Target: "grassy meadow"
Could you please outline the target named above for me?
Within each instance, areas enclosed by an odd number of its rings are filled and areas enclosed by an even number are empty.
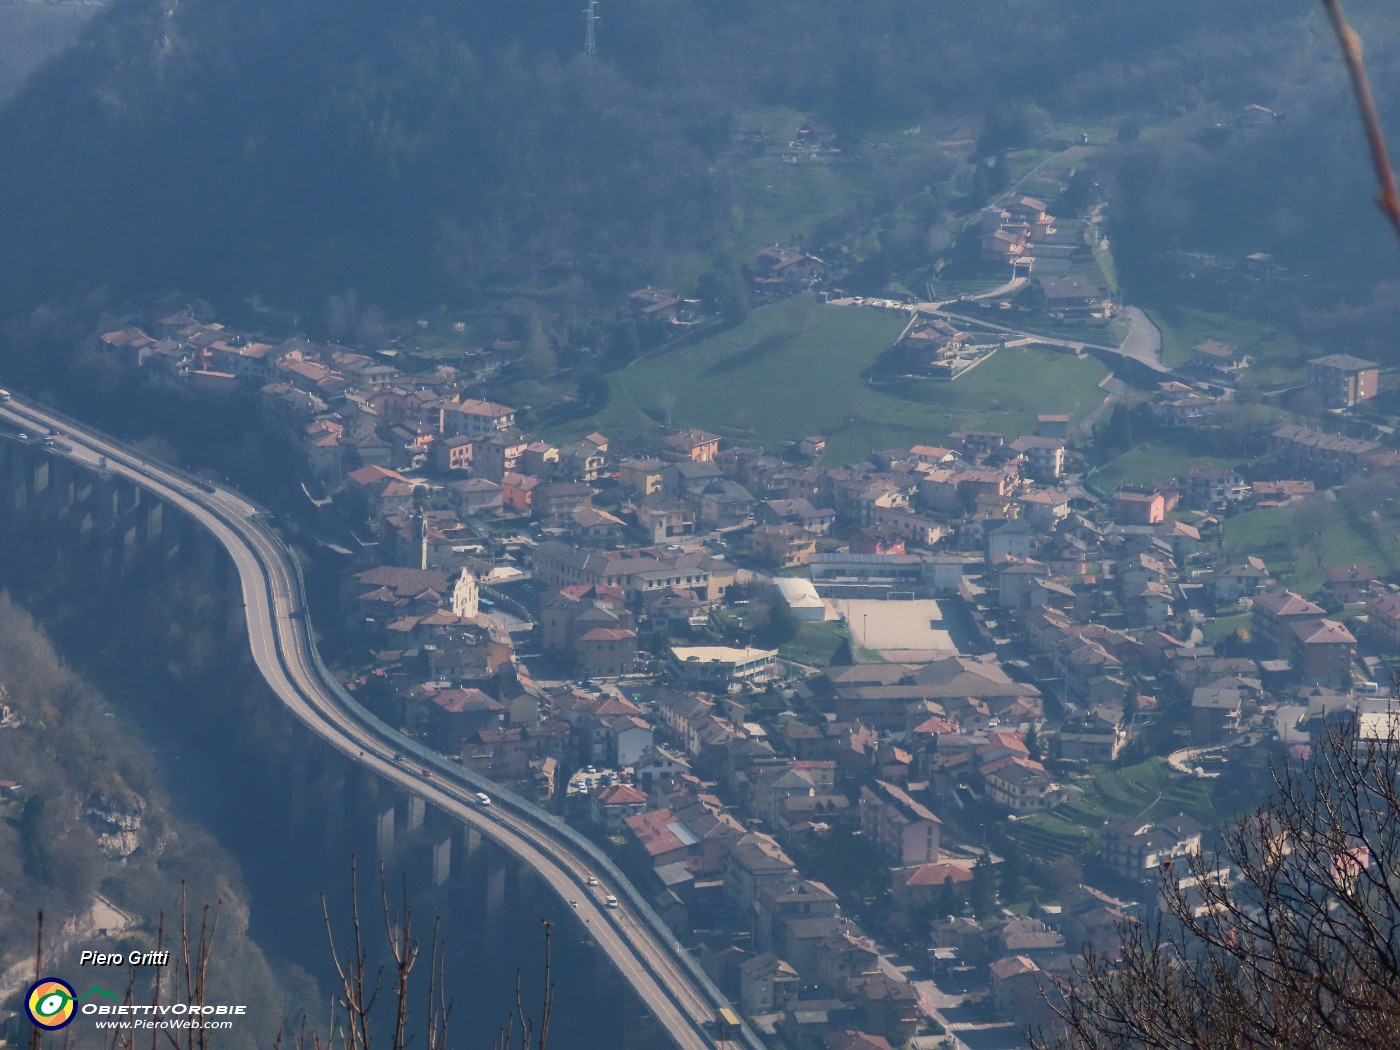
[[[855,461],[877,449],[940,441],[953,430],[994,428],[1012,437],[1033,431],[1038,413],[1061,412],[1078,419],[1103,402],[1104,367],[1092,359],[1034,349],[1005,349],[958,381],[912,381],[880,386],[869,385],[861,375],[900,334],[908,318],[900,313],[799,301],[758,308],[739,326],[610,374],[611,399],[600,412],[550,437],[566,437],[596,429],[619,441],[656,424],[701,427],[733,440],[777,449],[808,434],[823,433],[831,439],[825,461],[830,464]]]

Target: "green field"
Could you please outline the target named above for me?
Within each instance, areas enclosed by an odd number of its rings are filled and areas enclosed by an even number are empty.
[[[1212,810],[1211,796],[1204,783],[1172,774],[1163,760],[1152,759],[1119,769],[1098,767],[1093,780],[1079,783],[1085,792],[1084,797],[1064,803],[1057,808],[1057,813],[1088,829],[1096,829],[1106,820],[1163,818],[1181,811],[1207,820]]]
[[[1112,252],[1103,244],[1094,249],[1092,256],[1102,275],[1103,283],[1116,295],[1119,290],[1119,286],[1116,265]]]
[[[1036,813],[1021,818],[1013,824],[1005,827],[1006,834],[1028,855],[1050,862],[1068,856],[1080,857],[1093,847],[1095,840],[1094,832],[1076,823],[1071,822],[1053,813]]]
[[[1207,311],[1190,307],[1172,307],[1164,309],[1152,309],[1145,311],[1162,332],[1163,342],[1162,358],[1165,363],[1172,366],[1184,365],[1191,360],[1197,344],[1208,339],[1235,345],[1247,353],[1254,354],[1257,344],[1276,334],[1263,324],[1236,314]],[[1268,367],[1271,362],[1260,362],[1259,367]],[[1254,377],[1257,369],[1252,368],[1248,374]]]
[[[1064,412],[1077,419],[1100,404],[1104,396],[1098,385],[1107,372],[1097,361],[1042,350],[1006,349],[958,381],[914,381],[876,388],[860,377],[898,335],[908,319],[899,313],[789,301],[755,310],[743,325],[609,375],[612,395],[607,407],[550,438],[568,437],[598,429],[620,443],[658,422],[677,427],[701,427],[733,440],[780,450],[786,442],[819,432],[831,438],[825,461],[829,465],[855,461],[875,450],[943,440],[951,431],[993,428],[1012,438],[1033,431],[1037,413]]]
[[[1203,624],[1201,629],[1207,644],[1218,645],[1239,631],[1250,632],[1252,621],[1251,613],[1246,612],[1236,615],[1222,618]]]
[[[1293,507],[1252,510],[1227,519],[1225,537],[1227,553],[1236,558],[1252,554],[1263,559],[1273,573],[1300,593],[1308,594],[1320,587],[1325,578],[1323,570],[1326,565],[1368,563],[1381,575],[1400,569],[1400,545],[1392,540],[1377,541],[1373,533],[1358,526],[1339,513],[1318,538],[1315,552],[1304,558],[1304,545],[1294,518]]]
[[[816,667],[826,667],[841,649],[847,638],[846,628],[842,623],[832,622],[802,622],[796,636],[779,647],[781,657],[795,662]]]
[[[1172,774],[1162,759],[1152,759],[1119,769],[1097,767],[1094,779],[1075,782],[1084,794],[1061,803],[1052,811],[1024,818],[1006,831],[1024,847],[1046,858],[1083,854],[1097,845],[1098,833],[1104,822],[1126,819],[1153,820],[1185,812],[1209,824],[1215,812],[1210,786],[1205,782]]]
[[[1258,783],[1243,769],[1232,765],[1222,778],[1205,780],[1173,774],[1163,759],[1151,759],[1120,768],[1096,767],[1093,779],[1074,782],[1084,793],[1058,805],[1053,810],[1027,816],[1006,827],[1006,833],[1024,849],[1046,859],[1083,855],[1095,848],[1104,821],[1127,820],[1159,820],[1182,812],[1209,826],[1256,804],[1261,796]]]
[[[1172,478],[1182,469],[1190,464],[1201,463],[1232,468],[1239,466],[1238,458],[1205,456],[1197,455],[1177,445],[1166,442],[1148,441],[1137,445],[1106,463],[1095,472],[1093,480],[1098,487],[1110,493],[1121,484],[1146,484]]]

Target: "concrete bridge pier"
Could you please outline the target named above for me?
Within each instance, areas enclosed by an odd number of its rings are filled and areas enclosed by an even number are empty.
[[[340,752],[320,744],[319,775],[308,791],[308,810],[317,825],[315,839],[320,842],[322,856],[353,853],[354,824],[352,813],[355,795],[359,788],[360,769]],[[309,738],[309,733],[300,734]]]
[[[380,796],[373,811],[373,827],[375,855],[378,860],[386,861],[393,856],[395,845],[396,808],[392,797]]]
[[[2,441],[0,445],[0,492],[3,492],[3,502],[6,508],[21,508],[26,501],[27,485],[27,459],[21,454],[24,450],[14,441]]]
[[[436,807],[427,807],[426,818],[416,830],[415,853],[417,861],[416,869],[427,873],[429,886],[433,890],[440,888],[452,878],[455,870],[453,860],[458,833],[462,826],[457,820]]]
[[[0,506],[15,509],[31,507],[46,513],[53,527],[71,535],[74,545],[89,550],[96,544],[102,568],[126,572],[140,559],[148,558],[154,550],[168,561],[186,547],[200,546],[213,585],[228,587],[232,565],[219,543],[185,515],[111,470],[92,468],[72,460],[59,450],[13,440],[0,440]]]
[[[489,839],[468,828],[465,835],[456,836],[464,847],[461,852],[463,862],[454,868],[454,873],[467,890],[458,896],[458,904],[462,907],[464,919],[472,924],[485,927],[491,935],[503,932],[502,913],[516,895],[511,889],[510,869],[517,867],[508,853]]]
[[[452,876],[451,858],[452,854],[452,835],[450,829],[443,829],[434,833],[429,840],[429,865],[431,884],[434,888],[442,887]]]
[[[159,501],[145,495],[142,490],[127,482],[113,476],[108,478],[100,492],[101,501],[98,505],[99,489],[92,489],[92,532],[99,546],[104,566],[125,575],[130,572],[144,544],[153,536],[159,537],[164,530],[164,516]],[[81,530],[86,508],[79,506],[72,508]],[[59,469],[71,471],[71,466],[65,465]]]
[[[52,502],[50,498],[52,460],[49,456],[35,455],[29,461],[26,482],[26,502],[37,503],[43,506],[50,506]]]
[[[49,457],[49,482],[46,495],[50,503],[55,520],[63,526],[76,517],[80,509],[80,486],[76,471],[68,460],[57,457]]]
[[[315,803],[310,796],[310,785],[313,780],[310,749],[300,734],[294,733],[291,739],[285,741],[285,747],[269,747],[264,758],[267,769],[267,790],[272,798],[283,800],[283,830],[291,842],[304,842],[314,819]]]
[[[506,906],[508,897],[508,868],[499,857],[489,857],[485,874],[485,892],[482,897],[488,924],[498,917]]]
[[[263,774],[258,783],[247,786],[250,803],[277,810],[283,818],[268,829],[292,856],[303,856],[308,860],[354,853],[357,830],[368,826],[367,806],[363,798],[365,791],[359,767],[314,737],[298,723],[290,723],[288,734],[277,742],[285,746],[269,748],[264,752]]]
[[[402,830],[400,835],[404,837],[413,835],[423,826],[427,810],[427,802],[417,795],[407,794],[403,796]]]
[[[489,840],[473,827],[462,824],[454,838],[455,854],[453,868],[462,878],[474,886],[484,884],[488,863],[488,855],[493,847]]]
[[[332,813],[339,813],[349,834],[344,836],[351,851],[389,865],[395,864],[424,837],[424,829],[431,821],[433,812],[424,800],[392,785],[350,759],[337,755],[336,760],[345,770],[339,784],[325,789],[341,796],[339,800],[322,796],[319,800],[324,818],[328,803]]]

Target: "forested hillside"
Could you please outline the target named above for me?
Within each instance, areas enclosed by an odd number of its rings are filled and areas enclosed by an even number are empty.
[[[32,297],[72,278],[110,284],[136,294],[174,285],[227,295],[276,287],[312,295],[359,286],[392,303],[450,298],[483,284],[549,281],[551,268],[583,265],[616,277],[655,254],[668,240],[704,238],[720,204],[694,151],[713,133],[711,117],[680,102],[631,91],[608,67],[563,62],[555,51],[512,46],[496,31],[497,48],[474,46],[425,15],[382,5],[191,2],[167,12],[165,4],[132,0],[95,24],[85,43],[40,76],[0,119],[4,154],[24,159],[3,174],[4,280]]]
[[[165,946],[178,937],[181,888],[185,887],[195,921],[204,904],[219,905],[221,915],[209,977],[212,1000],[225,997],[269,1006],[220,1045],[250,1049],[270,1045],[283,1021],[282,1009],[299,1010],[297,998],[311,987],[299,979],[283,991],[261,952],[248,936],[248,903],[236,863],[200,828],[174,815],[153,759],[118,726],[94,691],[62,661],[32,617],[0,590],[0,834],[0,971],[33,956],[37,911],[44,910],[46,966],[75,974],[75,949],[146,950],[155,945],[159,915],[166,916]],[[34,978],[28,966],[7,976],[0,993],[7,999]],[[99,1046],[94,1030],[74,1027],[75,1046]],[[31,1028],[20,1020],[13,1033],[28,1040]],[[88,922],[96,900],[104,910],[98,923]],[[113,976],[123,991],[128,975],[120,969]],[[98,937],[98,926],[114,926],[109,937]]]
[[[1325,21],[1316,18],[1300,31],[1255,100],[1274,112],[1258,121],[1186,119],[1124,149],[1111,168],[1115,251],[1125,283],[1141,302],[1163,304],[1182,301],[1269,317],[1281,329],[1314,346],[1341,346],[1388,363],[1395,357],[1388,333],[1400,319],[1400,286],[1395,279],[1400,253],[1393,232],[1376,207],[1376,182],[1350,90]],[[1392,8],[1374,4],[1349,4],[1364,40],[1367,66],[1380,113],[1393,138],[1400,133],[1400,23]],[[1250,253],[1267,253],[1291,280],[1275,297],[1262,289],[1249,305],[1220,296],[1217,288],[1192,278],[1213,263],[1204,255],[1235,263]]]
[[[1016,145],[1049,120],[1135,127],[1258,102],[1290,115],[1288,137],[1263,140],[1264,153],[1177,137],[1154,139],[1121,180],[1130,205],[1124,243],[1149,254],[1167,239],[1188,243],[1219,228],[1222,207],[1241,227],[1268,221],[1281,239],[1314,243],[1336,205],[1335,163],[1356,162],[1356,136],[1319,83],[1338,69],[1311,0],[1178,0],[1166,8],[1101,0],[1003,0],[997,3],[885,0],[616,0],[605,7],[597,62],[582,58],[583,24],[577,0],[525,0],[509,4],[335,0],[121,0],[92,23],[82,43],[34,78],[0,115],[0,305],[10,316],[83,287],[106,286],[115,300],[145,301],[174,287],[224,302],[258,293],[318,316],[328,296],[352,291],[394,313],[524,293],[591,299],[652,279],[663,260],[683,252],[718,258],[728,249],[735,216],[733,130],[750,109],[781,104],[839,124],[844,135],[936,117],[985,128],[979,145],[988,151]],[[1241,163],[1253,174],[1237,194],[1220,190]],[[1288,181],[1268,165],[1290,159]]]
[[[788,103],[817,110],[829,118],[871,124],[919,118],[935,112],[978,112],[1009,101],[1028,100],[1061,113],[1111,115],[1184,106],[1208,97],[1247,96],[1266,90],[1275,70],[1267,60],[1297,35],[1299,19],[1312,12],[1309,3],[1241,0],[1226,4],[1179,0],[1167,5],[1126,4],[1109,0],[1011,0],[974,4],[951,0],[862,0],[714,0],[619,0],[608,5],[610,33],[615,34],[621,61],[647,82],[699,81],[721,94]]]

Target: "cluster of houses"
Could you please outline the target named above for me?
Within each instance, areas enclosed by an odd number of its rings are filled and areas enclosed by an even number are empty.
[[[102,334],[98,344],[112,359],[141,374],[146,384],[212,398],[254,395],[264,420],[296,449],[309,474],[335,486],[356,470],[372,467],[393,471],[420,467],[438,436],[440,456],[471,455],[456,450],[462,439],[485,441],[514,427],[514,410],[462,396],[477,372],[441,363],[432,374],[408,377],[381,355],[367,356],[338,345],[314,343],[298,337],[271,344],[232,331],[217,322],[199,321],[186,309],[148,322],[145,327],[129,327]],[[486,358],[511,353],[509,344],[494,344],[480,352]],[[500,444],[491,449],[499,459],[507,458],[508,449]]]
[[[357,529],[371,528],[378,565],[355,564],[341,584],[342,626],[372,647],[376,658],[348,687],[467,767],[551,805],[578,771],[597,768],[574,815],[617,843],[641,886],[676,931],[717,930],[699,946],[704,965],[752,1018],[793,1045],[896,1046],[915,1034],[932,1011],[914,986],[881,970],[877,945],[850,912],[846,888],[811,879],[792,858],[857,835],[882,862],[888,883],[881,925],[930,944],[935,969],[976,975],[996,1006],[1019,1020],[1043,1016],[1038,987],[1083,946],[1111,950],[1119,923],[1139,910],[1116,895],[1143,896],[1162,861],[1199,848],[1202,830],[1186,817],[1144,819],[1095,828],[1100,887],[1082,879],[1057,887],[1058,904],[982,924],[964,914],[988,854],[978,840],[977,822],[1027,820],[1075,799],[1093,770],[1140,751],[1149,729],[1179,725],[1183,747],[1243,749],[1269,736],[1299,745],[1358,696],[1358,639],[1400,648],[1400,598],[1366,565],[1327,566],[1328,587],[1308,597],[1279,588],[1261,559],[1224,555],[1220,518],[1247,505],[1281,505],[1349,472],[1390,463],[1391,449],[1289,425],[1273,436],[1287,478],[1249,483],[1236,470],[1198,463],[1159,483],[1101,495],[1068,475],[1069,415],[1042,414],[1032,435],[960,432],[943,444],[884,450],[853,466],[822,467],[825,438],[814,434],[780,455],[692,429],[653,435],[621,450],[596,432],[562,446],[528,434],[512,407],[479,398],[456,368],[409,377],[379,359],[298,339],[271,345],[178,315],[106,334],[102,347],[153,382],[207,396],[248,395]],[[837,620],[840,601],[936,599],[966,624],[961,648],[802,671],[774,649],[723,636],[717,614],[755,599],[744,573],[779,575],[776,597],[799,622]],[[1250,629],[1217,649],[1191,628],[1198,616],[1240,616]],[[928,343],[957,335],[931,326]],[[1047,719],[1047,694],[1064,716]]]
[[[797,246],[774,244],[765,247],[757,253],[750,267],[750,287],[753,295],[761,300],[782,299],[797,293],[812,291],[832,277],[832,270],[825,261]],[[631,314],[641,322],[683,326],[694,324],[702,314],[703,306],[701,300],[685,298],[672,289],[647,286],[630,293],[628,298]]]
[[[1035,303],[1057,319],[1082,320],[1086,319],[1105,320],[1113,315],[1114,303],[1109,290],[1076,277],[1101,237],[1093,218],[1059,219],[1047,212],[1045,202],[1029,196],[1020,196],[1011,201],[992,204],[981,210],[978,231],[979,258],[983,264],[1010,265],[1014,276],[1038,275],[1030,294]]]
[[[1168,426],[1206,426],[1214,422],[1215,410],[1253,363],[1253,359],[1232,343],[1222,343],[1214,339],[1206,339],[1195,346],[1190,360],[1180,371],[1183,378],[1193,379],[1199,385],[1193,386],[1174,381],[1163,384],[1152,402],[1155,420]],[[1307,389],[1316,394],[1321,407],[1331,410],[1353,409],[1380,393],[1380,364],[1349,354],[1325,354],[1308,361],[1304,382]]]
[[[916,314],[895,344],[890,355],[892,369],[902,374],[927,375],[942,379],[955,380],[986,360],[1009,342],[1005,336],[993,339],[986,335],[975,335],[939,317],[924,318]]]
[[[1026,263],[1033,258],[1033,252],[1048,241],[1055,229],[1056,217],[1047,213],[1045,202],[1027,196],[1023,196],[1003,205],[990,205],[982,210],[980,220],[980,248],[983,261],[1008,264]]]

